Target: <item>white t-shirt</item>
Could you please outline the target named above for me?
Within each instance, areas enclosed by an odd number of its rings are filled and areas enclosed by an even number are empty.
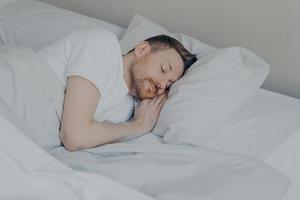
[[[82,29],[71,33],[66,37],[47,47],[42,48],[39,52],[45,59],[57,75],[60,81],[66,86],[67,76],[76,75],[83,77],[93,83],[99,91],[101,96],[97,106],[94,118],[98,121],[102,121],[109,120],[113,122],[122,122],[126,121],[131,117],[133,110],[133,97],[128,94],[128,88],[123,77],[123,63],[121,51],[118,39],[114,34],[108,31],[100,29]]]

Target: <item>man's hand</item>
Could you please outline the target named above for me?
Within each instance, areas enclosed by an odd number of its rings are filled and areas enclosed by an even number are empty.
[[[67,87],[64,103],[62,126],[60,134],[60,138],[66,149],[73,151],[82,149],[91,148],[101,145],[111,143],[127,137],[147,133],[152,130],[158,118],[158,116],[163,104],[167,98],[166,94],[160,96],[151,100],[142,101],[137,108],[135,112],[135,116],[134,120],[128,122],[114,123],[106,121],[107,122],[99,122],[94,119],[94,115],[98,102],[101,101],[101,94],[94,84],[81,76],[68,76]]]
[[[151,131],[155,125],[158,119],[159,115],[160,112],[163,105],[167,99],[167,93],[163,93],[163,94],[159,96],[152,99],[146,99],[140,102],[136,109],[134,113],[134,117],[133,121],[140,129],[141,133],[147,133]]]

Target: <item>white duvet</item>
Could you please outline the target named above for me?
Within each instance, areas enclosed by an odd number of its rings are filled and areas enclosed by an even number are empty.
[[[162,144],[157,138],[147,144],[139,143],[112,144],[84,151],[70,152],[59,146],[58,133],[59,121],[58,114],[61,110],[63,89],[50,69],[36,53],[25,48],[2,46],[0,50],[0,113],[1,117],[0,130],[0,189],[0,199],[125,199],[147,199],[147,197],[122,185],[126,185],[154,198],[162,200],[192,199],[213,200],[280,200],[289,184],[289,179],[281,173],[258,160],[249,157],[216,151],[199,147],[195,148],[182,146]],[[72,170],[46,153],[41,148],[49,152],[54,156],[77,171]],[[101,175],[91,174],[91,172],[96,172]],[[114,179],[117,183],[106,178]]]
[[[151,198],[120,184],[106,178],[100,175],[84,172],[75,171],[61,163],[45,152],[39,147],[23,135],[24,134],[0,115],[0,199],[11,200],[11,199],[30,200],[74,200],[78,199],[85,200],[104,200],[113,199],[118,200],[122,199],[127,200],[150,200]]]
[[[68,152],[62,148],[58,148],[52,151],[52,155],[73,168],[82,171],[96,172],[124,184],[136,189],[156,199],[165,200],[194,199],[213,200],[237,200],[241,199],[246,200],[270,200],[281,199],[289,182],[287,178],[277,171],[257,160],[247,157],[209,150],[207,149],[182,147],[171,145],[155,143],[151,144],[123,144],[112,144],[89,150],[77,152]]]

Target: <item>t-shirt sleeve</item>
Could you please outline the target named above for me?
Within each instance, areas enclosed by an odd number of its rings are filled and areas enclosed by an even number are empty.
[[[114,61],[116,56],[120,56],[118,51],[119,47],[118,40],[114,34],[108,31],[99,29],[85,29],[83,30],[79,30],[72,33],[65,39],[64,43],[64,47],[67,60],[66,61],[66,65],[65,78],[74,75],[80,76],[88,80],[94,84],[101,94],[105,92],[105,84],[115,69],[115,65]]]

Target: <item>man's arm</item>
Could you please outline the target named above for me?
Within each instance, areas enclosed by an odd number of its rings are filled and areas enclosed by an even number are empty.
[[[101,94],[94,84],[80,76],[69,76],[67,82],[66,92],[65,96],[62,122],[62,126],[60,134],[60,138],[66,149],[73,151],[88,148],[92,148],[107,143],[111,143],[126,137],[149,132],[155,124],[162,106],[166,99],[166,94],[152,100],[146,100],[141,103],[135,112],[134,120],[122,123],[98,122],[94,120],[94,115],[98,103],[101,99]]]

